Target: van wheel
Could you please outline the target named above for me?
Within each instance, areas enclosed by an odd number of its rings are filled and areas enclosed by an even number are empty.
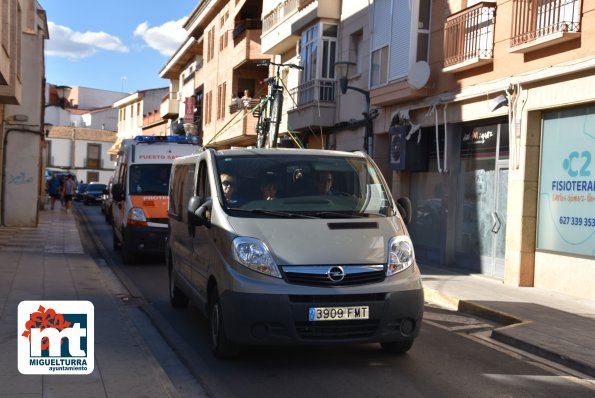
[[[169,272],[169,292],[170,304],[175,308],[183,308],[187,307],[189,301],[187,296],[176,286],[175,279],[173,276],[173,272],[171,262],[171,256],[167,255],[168,268]]]
[[[226,335],[222,314],[222,310],[219,298],[217,292],[215,291],[211,294],[209,316],[211,335],[212,353],[219,358],[228,358],[236,356],[239,354],[239,346],[235,343],[229,340]]]
[[[412,347],[414,339],[410,340],[391,342],[384,342],[380,343],[381,346],[384,352],[395,354],[402,354],[408,351]]]

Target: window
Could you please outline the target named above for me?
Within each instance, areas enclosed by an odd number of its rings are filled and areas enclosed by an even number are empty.
[[[0,37],[1,43],[7,53],[10,54],[9,40],[10,36],[8,29],[9,29],[9,20],[10,6],[12,2],[8,1],[2,1],[0,8],[0,15],[1,21],[0,19],[1,24],[0,29]]]
[[[215,37],[214,27],[212,27],[208,32],[206,45],[207,47],[207,62],[213,59],[214,57],[214,35]]]
[[[361,55],[361,49],[363,41],[363,32],[364,31],[360,30],[350,35],[350,39],[349,60],[355,63],[355,73],[361,73],[362,68]]]
[[[86,167],[92,169],[99,169],[101,166],[101,144],[87,144],[87,163]]]
[[[197,184],[197,193],[200,197],[207,198],[211,196],[208,169],[206,161],[201,161],[199,168],[199,176]]]
[[[224,83],[218,86],[217,111],[217,119],[223,119],[225,116],[225,104],[226,88],[226,84],[224,81]]]
[[[99,180],[99,173],[97,172],[87,172],[87,177],[86,181],[89,183],[94,182],[98,182]]]
[[[302,33],[301,42],[301,63],[303,68],[302,77],[303,82],[307,82],[315,79],[316,77],[317,56],[318,48],[319,25],[314,25],[314,26]]]
[[[336,54],[337,36],[337,25],[323,24],[323,29],[321,42],[322,44],[322,54],[321,58],[322,64],[321,77],[327,79],[335,79],[335,71],[334,66]]]
[[[224,31],[224,33],[220,36],[219,41],[219,50],[221,51],[225,49],[228,45],[228,31]]]
[[[301,105],[314,101],[334,102],[335,92],[335,65],[337,46],[338,26],[334,24],[325,23],[321,23],[313,26],[302,33],[300,43],[301,66],[304,68],[301,75],[301,83],[298,96],[298,104]]]
[[[302,75],[302,83],[322,78],[323,79],[335,80],[335,76],[334,65],[336,57],[338,26],[334,24],[322,23],[313,26],[302,33],[300,44],[301,44],[301,63],[304,68]]]
[[[370,83],[371,87],[372,87],[387,83],[388,69],[388,46],[386,46],[377,50],[372,53],[372,63],[370,75]]]
[[[431,0],[415,0],[407,2],[394,0],[375,0],[373,8],[373,23],[374,29],[371,34],[370,87],[381,85],[393,80],[406,78],[412,65],[418,61],[427,61],[429,56]]]
[[[45,167],[50,166],[53,164],[52,159],[52,142],[50,141],[45,141],[46,151],[46,158]]]
[[[419,0],[419,13],[418,18],[417,41],[417,48],[416,61],[424,61],[428,62],[429,58],[429,48],[430,26],[430,16],[431,0]]]
[[[211,122],[212,102],[212,92],[210,91],[206,93],[205,103],[206,101],[205,108],[205,115],[204,120],[205,118],[205,124],[207,124]]]

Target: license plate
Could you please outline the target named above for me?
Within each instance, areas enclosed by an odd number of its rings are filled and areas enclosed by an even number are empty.
[[[309,308],[309,321],[341,320],[369,319],[369,306],[352,306],[350,307],[313,307]]]

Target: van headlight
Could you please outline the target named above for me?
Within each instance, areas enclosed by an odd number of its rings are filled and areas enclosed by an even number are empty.
[[[147,219],[144,212],[142,208],[135,207],[131,209],[130,210],[128,214],[128,224],[133,224],[138,225],[147,226]]]
[[[388,264],[386,276],[394,275],[406,269],[412,265],[415,259],[413,245],[409,237],[402,235],[391,238],[389,242]]]
[[[281,279],[281,275],[277,266],[273,259],[269,250],[263,242],[255,238],[243,237],[237,237],[232,241],[234,259],[244,266],[258,272]]]

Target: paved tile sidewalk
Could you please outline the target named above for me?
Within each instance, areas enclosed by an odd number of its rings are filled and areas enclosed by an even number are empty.
[[[101,271],[90,257],[84,253],[73,215],[56,210],[41,211],[39,228],[0,228],[0,323],[0,397],[177,397],[177,391],[135,330],[134,326],[125,315],[125,311],[106,285]],[[20,375],[17,366],[17,305],[23,300],[89,300],[94,304],[95,316],[95,370],[89,375],[63,375],[57,376]]]

